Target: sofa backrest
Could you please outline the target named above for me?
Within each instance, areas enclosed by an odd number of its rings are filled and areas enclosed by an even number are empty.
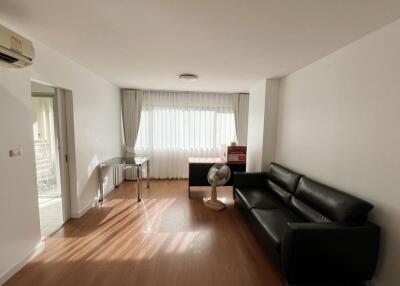
[[[268,178],[266,183],[268,188],[278,197],[287,204],[288,204],[292,196],[296,189],[296,187],[301,176],[301,175],[276,163],[271,163],[270,169],[268,173]]]
[[[372,205],[365,201],[346,193],[322,184],[303,176],[299,181],[295,192],[289,203],[295,210],[311,221],[320,222],[326,221],[345,222],[363,222],[366,220],[368,213],[373,207]]]
[[[295,172],[276,163],[271,163],[270,169],[268,172],[268,178],[275,182],[278,185],[287,191],[287,192],[294,193],[301,175]]]

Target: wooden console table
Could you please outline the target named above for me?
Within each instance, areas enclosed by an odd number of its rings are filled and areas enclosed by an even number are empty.
[[[209,170],[214,164],[221,163],[227,163],[220,158],[207,158],[189,157],[189,178],[188,195],[190,199],[191,186],[210,186],[207,179],[207,175]],[[231,176],[229,180],[225,185],[228,186],[233,186],[233,176],[234,172],[246,172],[246,164],[227,164],[231,171]]]

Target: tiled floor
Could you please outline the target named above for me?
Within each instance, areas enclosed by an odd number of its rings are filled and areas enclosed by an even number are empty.
[[[46,237],[58,229],[63,223],[62,204],[61,197],[53,197],[55,198],[47,197],[40,197],[39,200],[40,223],[41,225],[41,236]]]

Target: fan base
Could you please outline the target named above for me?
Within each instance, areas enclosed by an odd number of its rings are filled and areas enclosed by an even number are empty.
[[[208,199],[204,199],[204,203],[206,208],[216,211],[224,210],[223,209],[227,207],[226,206],[224,203],[218,200]]]

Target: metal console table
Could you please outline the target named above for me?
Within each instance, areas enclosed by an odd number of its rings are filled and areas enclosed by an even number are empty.
[[[150,188],[150,166],[148,157],[117,157],[104,161],[99,164],[99,173],[100,193],[98,197],[98,202],[102,202],[104,198],[103,181],[103,167],[113,167],[113,178],[114,186],[118,188],[119,166],[124,168],[129,167],[135,168],[137,177],[136,183],[137,189],[137,202],[141,201],[142,196],[141,191],[142,169],[143,165],[146,165],[147,169],[147,175],[146,173],[147,181],[147,188]]]

